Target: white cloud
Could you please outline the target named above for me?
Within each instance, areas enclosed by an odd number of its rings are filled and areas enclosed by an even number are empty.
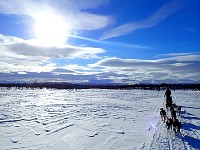
[[[103,33],[103,35],[99,38],[102,40],[103,40],[107,39],[124,35],[128,34],[131,32],[141,29],[149,28],[157,25],[161,22],[168,18],[171,15],[182,8],[184,5],[182,1],[180,0],[172,0],[163,6],[146,19],[142,21],[133,23],[128,23],[117,27],[108,31]]]
[[[87,9],[91,9],[102,6],[108,2],[108,0],[99,0],[91,1],[78,0],[74,1],[68,0],[58,0],[60,1],[46,0],[41,1],[39,0],[8,0],[4,1],[0,1],[0,13],[5,14],[24,15],[29,16],[33,18],[35,18],[39,13],[46,12],[52,13],[57,15],[62,16],[67,24],[70,24],[71,30],[94,30],[102,28],[106,26],[112,22],[112,18],[108,16],[104,16],[96,14],[89,13],[85,10]]]
[[[62,66],[58,66],[54,63],[50,63],[51,59],[66,59],[81,58],[85,59],[90,58],[95,58],[99,56],[97,55],[106,51],[100,48],[84,47],[78,47],[67,45],[62,46],[64,47],[46,47],[38,45],[34,45],[31,40],[27,41],[16,37],[7,36],[0,35],[0,70],[2,79],[8,79],[17,80],[24,79],[26,80],[34,78],[39,78],[42,80],[51,81],[73,81],[96,82],[100,83],[109,82],[115,83],[117,82],[130,83],[134,83],[142,81],[149,82],[175,81],[186,81],[186,79],[191,79],[188,81],[200,81],[200,57],[199,53],[182,53],[162,54],[162,56],[166,56],[166,58],[150,60],[134,59],[125,59],[113,57],[108,57],[97,62],[86,66],[82,66],[77,64],[63,64]]]
[[[96,69],[88,67],[89,66],[82,66],[75,64],[71,64],[67,65],[58,67],[55,67],[57,68],[53,70],[52,73],[59,75],[67,74],[80,75],[93,75],[101,73],[102,72],[98,72]]]
[[[199,69],[200,63],[200,55],[196,54],[190,55],[192,54],[188,54],[188,55],[172,57],[168,58],[158,59],[152,60],[132,59],[110,58],[103,59],[94,64],[90,64],[90,67],[97,68],[101,68],[102,72],[112,72],[121,75],[128,76],[127,79],[132,80],[154,80],[163,81],[168,80],[179,81],[183,79],[189,79],[195,81],[200,81],[200,67]],[[115,76],[116,80],[119,77]]]
[[[37,45],[33,45],[30,40],[28,41],[14,37],[9,36],[9,37],[4,36],[0,34],[0,52],[1,56],[0,61],[2,62],[14,64],[30,64],[34,63],[38,64],[46,61],[53,58],[66,58],[70,59],[77,58],[87,59],[92,58],[99,58],[98,54],[106,52],[104,51],[106,50],[100,48],[88,47],[80,47],[68,45],[64,45],[61,47],[48,47]]]
[[[174,53],[160,54],[155,57],[167,57],[180,56],[194,55],[196,54],[199,55],[200,53],[200,52],[195,52],[197,53]]]
[[[73,28],[81,30],[95,30],[103,28],[108,25],[112,22],[111,19],[112,18],[107,17],[94,14],[90,14],[86,12],[82,12],[82,13],[77,14],[73,16],[74,17],[71,19],[69,20],[73,20],[72,24],[72,28]],[[73,18],[75,18],[77,19],[73,19]]]
[[[63,59],[72,59],[79,58],[84,59],[95,58],[99,58],[98,54],[106,52],[105,51],[105,50],[100,48],[86,47],[80,47],[68,45],[64,45],[61,47],[47,47],[33,44],[32,40],[28,40],[28,41],[15,37],[9,36],[4,36],[0,34],[0,56],[1,54],[0,63],[0,73],[16,73],[21,74],[26,71],[27,75],[31,72],[39,73],[42,72],[48,72],[53,75],[52,76],[57,74],[61,75],[64,74],[68,74],[70,73],[74,75],[82,75],[91,74],[89,70],[94,74],[95,72],[94,70],[87,67],[75,65],[70,65],[58,67],[55,63],[50,63],[52,59],[58,59],[56,60]]]
[[[200,82],[200,60],[199,62],[200,55],[192,56],[194,55],[187,55],[182,60],[179,56],[161,59],[151,60],[133,59],[111,58],[107,58],[99,61],[93,64],[87,66],[83,66],[75,64],[71,64],[57,67],[54,63],[50,64],[34,66],[14,65],[0,62],[0,66],[1,74],[2,79],[13,80],[27,80],[38,79],[38,81],[57,81],[82,82],[105,83],[141,83],[164,83],[162,82],[171,83],[185,83]]]
[[[42,65],[32,64],[23,65],[17,64],[18,65],[14,64],[6,63],[0,61],[0,72],[3,73],[9,73],[18,72],[16,73],[21,72],[38,72],[36,73],[43,72],[49,72],[53,71],[56,67],[56,64],[54,63],[50,63],[46,65],[40,66]]]
[[[11,43],[3,45],[4,49],[7,51],[14,53],[18,55],[29,56],[40,56],[50,58],[88,58],[97,57],[96,54],[105,52],[104,50],[100,48],[84,47],[78,47],[74,46],[66,45],[63,47],[48,47],[33,45],[30,44],[25,42],[21,43]]]
[[[79,47],[67,45],[63,45],[62,47],[47,47],[38,45],[34,45],[32,40],[27,41],[20,38],[9,36],[5,36],[0,34],[0,56],[1,54],[0,63],[0,72],[5,75],[2,79],[9,79],[10,75],[13,79],[20,80],[21,75],[27,75],[23,78],[30,79],[35,75],[40,78],[44,78],[48,80],[53,80],[59,78],[59,80],[63,80],[69,78],[76,80],[76,77],[82,76],[82,80],[85,75],[90,76],[97,73],[94,69],[87,67],[76,65],[72,65],[72,64],[59,67],[54,63],[49,63],[51,59],[69,59],[80,58],[84,59],[93,58],[99,58],[98,55],[99,53],[103,53],[106,51],[100,48],[86,47]],[[44,75],[44,74],[48,75],[45,78]],[[50,79],[47,79],[48,76]],[[94,78],[96,77],[91,77]]]

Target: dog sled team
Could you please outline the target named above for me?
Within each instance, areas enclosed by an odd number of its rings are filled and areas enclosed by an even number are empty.
[[[166,102],[165,104],[167,111],[170,110],[171,116],[172,117],[168,117],[166,111],[162,108],[160,108],[160,112],[161,120],[165,123],[166,123],[167,130],[168,129],[174,130],[177,134],[177,132],[180,133],[181,123],[177,118],[177,114],[178,115],[180,116],[181,110],[181,106],[178,106],[174,103],[173,103],[170,89],[168,87],[167,89],[164,96],[166,98]]]

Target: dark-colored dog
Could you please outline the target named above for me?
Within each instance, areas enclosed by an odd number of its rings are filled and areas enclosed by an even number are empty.
[[[178,119],[175,119],[173,123],[173,128],[175,129],[172,129],[176,132],[179,132],[180,134],[181,122],[178,121]]]
[[[166,111],[162,108],[161,107],[160,112],[161,120],[165,122],[166,118]]]
[[[171,129],[172,131],[173,121],[171,118],[167,118],[166,124],[167,128],[167,129]]]
[[[173,107],[170,108],[171,114],[171,116],[174,121],[176,118],[176,112]]]

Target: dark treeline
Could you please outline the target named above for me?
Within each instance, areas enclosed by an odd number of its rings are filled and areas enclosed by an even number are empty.
[[[0,87],[5,87],[9,89],[9,88],[14,87],[20,89],[26,88],[27,89],[34,89],[38,88],[41,89],[45,88],[50,89],[136,89],[153,90],[162,90],[168,88],[169,88],[172,90],[180,89],[195,90],[200,90],[200,84],[164,84],[166,83],[158,84],[134,84],[130,85],[114,84],[77,84],[62,82],[46,82],[44,83],[0,83]]]

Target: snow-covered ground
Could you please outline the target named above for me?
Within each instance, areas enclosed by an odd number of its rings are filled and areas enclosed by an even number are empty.
[[[152,149],[159,150],[200,149],[200,91],[184,91],[182,90],[172,91],[173,100],[179,105],[183,106],[182,108],[181,117],[177,117],[182,123],[181,135],[177,135],[172,131],[167,131],[165,124],[160,120],[159,109],[164,105],[164,91],[160,91],[138,90],[76,90],[51,90],[47,89],[25,90],[20,90],[13,88],[9,90],[4,88],[0,90],[0,150],[15,149],[26,150],[24,149],[55,150],[117,150]]]

